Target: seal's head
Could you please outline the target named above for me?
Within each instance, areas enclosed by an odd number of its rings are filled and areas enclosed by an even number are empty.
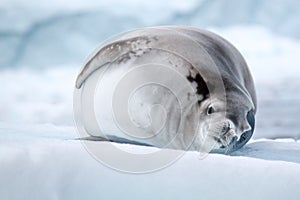
[[[200,135],[203,137],[204,141],[203,145],[205,150],[208,148],[212,149],[211,152],[218,153],[229,153],[234,151],[240,148],[248,142],[252,135],[254,130],[254,110],[250,101],[247,101],[247,98],[235,92],[226,94],[226,99],[219,98],[218,96],[212,96],[203,101],[200,105],[200,122],[199,127]]]

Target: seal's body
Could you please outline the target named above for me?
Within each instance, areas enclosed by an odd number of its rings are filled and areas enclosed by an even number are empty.
[[[105,138],[112,141],[126,142],[178,149],[217,152],[225,153],[233,151],[243,146],[252,136],[254,129],[254,117],[257,107],[255,90],[252,78],[246,63],[240,53],[228,42],[219,36],[210,32],[190,27],[153,27],[132,31],[113,38],[102,46],[88,61],[79,75],[76,82],[76,88],[83,91],[81,96],[91,92],[96,95],[93,101],[87,100],[89,112],[85,111],[83,125],[88,134],[92,136]],[[97,83],[97,87],[91,86],[91,82]]]

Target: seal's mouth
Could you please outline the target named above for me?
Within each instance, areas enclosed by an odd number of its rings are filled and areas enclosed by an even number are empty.
[[[238,141],[238,136],[235,136],[227,146],[222,145],[220,148],[211,150],[211,154],[212,153],[229,154],[239,149],[245,145],[250,139],[252,135],[252,130],[248,131],[243,134],[242,135]],[[218,143],[221,141],[217,141]]]
[[[255,125],[254,111],[250,111],[247,115],[247,119],[251,127],[251,130],[244,132],[238,140],[238,137],[234,137],[228,145],[222,145],[219,149],[215,149],[211,150],[211,154],[212,153],[229,154],[241,148],[249,141],[253,134]],[[217,142],[219,142],[218,139]]]

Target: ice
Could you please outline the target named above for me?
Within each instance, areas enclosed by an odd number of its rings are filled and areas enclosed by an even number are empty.
[[[212,26],[224,27],[247,24],[250,25],[261,25],[277,33],[298,38],[299,38],[300,28],[300,16],[299,12],[300,6],[299,2],[295,0],[274,0],[272,4],[267,0],[246,0],[242,1],[236,0],[221,1],[215,0],[210,1],[200,1],[190,12],[182,14],[177,13],[169,20],[173,23],[189,24],[190,25],[203,27]]]
[[[183,1],[177,0],[167,0],[164,5],[159,0],[149,1],[143,1],[131,0],[126,2],[121,0],[103,1],[90,0],[88,1],[82,1],[78,0],[74,1],[66,0],[68,1],[53,0],[50,5],[47,1],[34,1],[30,3],[23,0],[6,1],[0,1],[0,52],[2,56],[0,58],[0,68],[13,66],[18,67],[26,65],[32,67],[43,67],[53,65],[71,64],[76,65],[81,64],[88,54],[101,42],[112,35],[132,29],[162,23],[173,13],[179,11],[188,11],[196,2],[196,0]],[[7,49],[8,45],[11,48]]]
[[[159,0],[143,1],[133,0],[125,1],[121,0],[101,1],[91,0],[87,1],[73,0],[64,1],[56,0],[50,2],[46,1],[35,1],[15,0],[11,1],[5,0],[0,2],[0,68],[13,66],[18,67],[26,65],[31,68],[38,67],[42,68],[51,65],[77,65],[82,63],[86,55],[92,51],[97,45],[108,37],[118,33],[141,27],[170,24],[190,25],[205,28],[213,26],[225,28],[238,25],[260,25],[269,29],[279,35],[291,36],[299,39],[300,31],[300,3],[296,0],[277,0],[270,4],[268,0],[247,0],[243,1],[235,0],[222,1],[192,0],[187,1],[175,0],[168,0],[163,3]],[[236,9],[232,13],[232,8]]]

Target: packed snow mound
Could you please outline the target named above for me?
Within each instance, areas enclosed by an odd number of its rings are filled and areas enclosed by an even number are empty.
[[[110,168],[93,158],[84,148],[78,140],[73,140],[76,136],[74,129],[65,127],[56,127],[52,125],[44,126],[38,125],[17,127],[5,125],[0,131],[0,189],[1,199],[17,200],[22,199],[67,199],[200,199],[246,199],[283,199],[298,200],[300,196],[299,188],[300,182],[300,162],[299,158],[300,148],[300,143],[290,140],[267,140],[253,141],[233,155],[225,155],[211,154],[199,160],[199,152],[187,152],[172,165],[151,173],[140,174],[124,173]],[[133,152],[148,152],[154,148],[145,147],[123,144],[113,144],[120,148]],[[96,142],[100,149],[107,142]],[[51,132],[56,133],[55,138]]]

